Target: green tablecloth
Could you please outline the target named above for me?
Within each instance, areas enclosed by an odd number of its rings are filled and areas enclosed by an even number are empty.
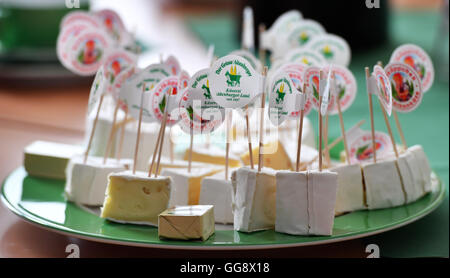
[[[390,257],[449,257],[449,201],[448,197],[449,163],[449,88],[447,71],[443,78],[438,75],[433,86],[426,94],[419,108],[411,113],[399,115],[400,120],[408,145],[421,144],[428,156],[432,167],[444,182],[447,188],[447,196],[443,204],[434,212],[428,216],[414,223],[399,229],[364,239],[367,244],[376,243],[380,248],[381,256]],[[445,48],[446,57],[435,57],[432,52],[440,21],[440,14],[433,12],[391,12],[389,27],[390,43],[362,53],[357,53],[353,55],[350,69],[355,75],[358,85],[358,95],[352,107],[344,113],[344,119],[347,129],[362,119],[366,119],[363,129],[369,130],[370,126],[367,97],[365,91],[365,83],[364,66],[373,66],[379,60],[387,63],[392,52],[396,46],[405,43],[415,43],[422,47],[431,54],[436,67],[436,61],[446,60],[448,65],[448,35],[445,43],[441,47]],[[215,44],[215,54],[220,57],[239,47],[236,34],[236,22],[230,14],[218,14],[202,18],[188,18],[187,21],[191,28],[206,45]],[[340,135],[338,117],[333,115],[330,119],[329,138],[334,138]],[[375,125],[377,130],[387,131],[379,106],[375,104]],[[310,118],[317,127],[317,118],[314,114]],[[391,118],[391,126],[395,128],[395,122]],[[395,129],[395,135],[399,143],[400,139]]]

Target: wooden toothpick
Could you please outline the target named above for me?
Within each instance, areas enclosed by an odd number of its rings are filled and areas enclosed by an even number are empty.
[[[190,139],[189,152],[188,169],[188,173],[191,173],[192,161],[193,145],[194,136],[193,133],[193,128],[191,128],[190,133]]]
[[[319,168],[320,173],[322,170],[322,159],[323,155],[322,150],[323,130],[322,121],[322,115],[320,110],[322,105],[322,101],[323,97],[320,93],[321,91],[320,84],[323,79],[323,72],[321,69],[320,73],[319,84],[319,107],[318,109],[319,125]]]
[[[117,161],[120,161],[122,153],[124,138],[126,127],[126,125],[128,121],[128,110],[126,110],[125,113],[124,119],[123,123],[121,127],[119,143],[118,148],[118,152],[117,150],[116,157]]]
[[[342,137],[343,139],[344,149],[345,151],[347,164],[350,165],[350,159],[347,141],[344,123],[343,118],[340,101],[339,96],[339,94],[336,94],[335,97],[336,103],[337,101],[337,106],[340,124]],[[332,75],[332,79],[335,80],[335,74],[333,71]]]
[[[148,177],[151,177],[152,172],[154,165],[155,159],[157,155],[161,138],[163,131],[162,127],[162,123],[161,122],[160,127],[158,134],[157,140],[155,144],[154,151],[152,157],[152,162],[151,162],[148,174]]]
[[[246,130],[248,141],[248,148],[250,161],[251,169],[255,169],[254,168],[253,154],[252,149],[251,134],[249,122],[248,109],[248,104],[246,107],[246,113],[245,117],[246,123]]]
[[[261,172],[261,170],[263,166],[263,155],[264,135],[264,121],[265,101],[265,96],[264,87],[261,96],[261,102],[260,121],[260,128],[259,147],[258,172]],[[264,78],[265,78],[267,74],[268,68],[267,66],[264,66],[262,74]]]
[[[232,110],[230,109],[227,114],[226,125],[226,144],[225,163],[225,180],[228,180],[229,162],[229,158],[230,142],[232,139],[230,135],[232,131]]]
[[[88,156],[92,143],[96,128],[96,127],[99,117],[100,112],[104,97],[104,93],[100,96],[98,107],[96,112],[96,116],[94,120],[93,124],[89,138],[87,149],[86,149],[84,157],[84,163],[88,162],[87,161]]]
[[[302,108],[300,114],[300,121],[298,129],[298,141],[297,148],[296,167],[296,171],[298,172],[299,170],[301,153],[302,141],[302,134],[303,124],[304,112],[304,108]],[[306,82],[304,82],[303,87],[303,94],[305,94],[305,103],[306,101]]]
[[[368,90],[367,95],[368,93],[369,107],[370,114],[371,128],[372,143],[373,153],[373,162],[375,163],[377,162],[376,151],[375,134],[374,119],[373,112],[372,93],[374,92],[369,92]],[[366,79],[366,84],[369,84],[370,75],[369,68],[367,67],[365,67]],[[368,88],[370,87],[368,86],[367,86]]]
[[[395,141],[389,121],[387,114],[381,101],[380,99],[379,101],[380,107],[382,111],[386,126],[387,127],[390,139],[393,146],[394,152],[397,159],[399,157]]]
[[[261,44],[262,43],[259,43],[259,58],[261,63],[263,67],[266,65],[266,54],[265,50]],[[261,41],[262,35],[265,31],[266,29],[265,24],[261,23],[260,25],[259,23],[259,42],[262,42]]]
[[[120,104],[118,100],[117,102],[114,111],[112,125],[111,123],[111,128],[106,147],[104,154],[103,160],[103,164],[106,164],[108,156],[109,156],[111,146],[114,138],[116,121],[117,121],[117,115],[119,110]]]
[[[162,124],[162,129],[160,141],[158,156],[155,173],[155,177],[159,176],[158,175],[160,163],[164,141],[165,135],[165,131],[167,120],[169,107],[170,99],[172,95],[173,91],[173,88],[170,88],[169,95],[170,96],[164,96],[168,98],[167,99],[165,108],[164,113]]]
[[[146,88],[146,84],[144,83],[143,82],[142,93],[141,92],[140,108],[139,117],[137,135],[135,149],[133,167],[133,172],[132,170],[133,175],[134,175],[136,171],[136,167],[137,163],[138,153],[140,138],[141,129],[143,110],[143,101]]]

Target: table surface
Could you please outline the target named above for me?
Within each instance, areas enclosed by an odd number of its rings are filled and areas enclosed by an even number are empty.
[[[79,244],[81,257],[176,257],[181,258],[192,257],[262,257],[366,257],[365,248],[369,243],[379,244],[381,256],[394,257],[448,257],[449,214],[448,197],[437,210],[421,220],[402,228],[379,235],[330,245],[253,251],[180,251],[120,246],[97,243],[57,234],[34,226],[23,221],[0,205],[0,257],[64,257],[68,255],[65,251],[67,245],[72,243]],[[89,89],[87,85],[81,86],[45,88],[0,88],[0,149],[2,156],[0,160],[0,179],[2,180],[14,169],[22,164],[23,148],[33,140],[48,140],[60,142],[77,143],[83,139],[86,107]],[[422,144],[427,153],[433,168],[446,184],[448,193],[449,135],[448,122],[448,71],[445,82],[438,79],[432,89],[425,95],[422,105],[412,113],[399,115],[409,144]],[[428,50],[432,50],[434,35],[427,31],[440,22],[435,13],[395,15],[391,23],[391,31],[399,33],[410,28],[416,28],[420,36],[398,36],[389,45],[360,54],[354,54],[350,68],[355,74],[360,89],[357,99],[351,109],[343,115],[346,123],[349,127],[364,117],[368,121],[367,102],[364,92],[363,66],[375,64],[378,60],[388,61],[390,53],[397,45],[407,42],[414,42]],[[214,18],[188,19],[189,25],[205,44],[212,42],[207,33],[214,29],[216,38],[219,31],[230,36],[232,27],[231,18],[226,15],[218,15]],[[381,130],[385,130],[380,110],[376,110],[376,127]],[[331,125],[330,133],[331,137],[340,135],[337,125]],[[318,121],[311,117],[314,124]],[[230,43],[229,48],[237,43]],[[370,128],[366,122],[365,129]],[[419,22],[411,26],[412,22]],[[227,48],[220,48],[225,52]],[[338,121],[332,117],[331,121]],[[209,30],[205,25],[210,25]]]

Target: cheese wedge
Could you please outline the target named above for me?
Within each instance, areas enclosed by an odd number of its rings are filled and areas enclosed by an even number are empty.
[[[161,157],[159,169],[159,174],[161,173],[162,169],[169,168],[175,168],[179,169],[184,168],[188,168],[188,161],[179,159],[174,159],[172,162],[169,157]],[[193,161],[192,162],[191,167],[194,168],[211,167],[212,165],[210,164]],[[156,158],[152,171],[153,175],[154,174],[156,170]],[[149,168],[152,160],[152,157],[150,157],[148,166]]]
[[[126,167],[109,158],[105,164],[103,164],[103,158],[97,157],[88,157],[87,163],[84,163],[84,157],[77,156],[79,157],[74,157],[70,160],[66,169],[66,177],[65,193],[68,200],[80,204],[94,206],[101,206],[104,201],[106,188],[108,183],[108,175],[117,172],[124,171]]]
[[[419,167],[421,176],[423,189],[426,194],[432,190],[431,179],[431,175],[432,171],[429,162],[425,153],[421,145],[415,145],[411,147],[407,150],[413,153],[416,159],[418,167]]]
[[[171,181],[170,177],[161,176],[148,178],[147,173],[141,172],[137,172],[134,176],[131,171],[123,171],[125,172],[114,173],[109,176],[109,181],[106,193],[107,195],[105,199],[101,213],[101,217],[116,222],[158,226],[158,215],[162,212],[167,209],[171,192]]]
[[[197,205],[193,206],[179,206],[167,209],[158,216],[158,234],[160,238],[184,240],[194,240],[198,239],[204,241],[208,239],[215,232],[214,209],[211,205]]]
[[[331,235],[334,222],[336,200],[338,181],[338,174],[327,170],[320,172],[318,170],[308,171],[308,205],[309,227],[309,234],[314,235]]]
[[[200,205],[214,205],[214,217],[216,222],[219,223],[226,224],[233,223],[233,211],[232,211],[234,195],[234,191],[231,179],[229,174],[228,180],[225,180],[225,176],[224,172],[220,172],[205,178],[201,181],[201,186],[199,202]],[[229,173],[232,173],[233,169],[230,169]]]
[[[280,141],[276,140],[277,141],[271,141],[265,144],[264,147],[265,153],[263,157],[264,161],[264,166],[276,170],[294,170],[292,165],[291,160],[285,149]],[[246,165],[250,165],[250,156],[248,151],[241,156],[242,162]],[[255,146],[257,147],[253,147],[253,158],[256,162],[259,154],[259,146]]]
[[[193,148],[192,155],[192,161],[194,161],[212,164],[221,165],[225,165],[225,150],[222,149],[215,146],[211,146],[208,148],[198,146]],[[229,167],[235,168],[236,167],[240,167],[241,163],[240,159],[231,153],[229,155]],[[189,160],[189,149],[186,149],[183,159],[185,160]]]
[[[268,168],[263,168],[261,172],[258,172],[257,169],[251,169],[247,167],[242,167],[237,170],[235,175],[236,187],[234,217],[234,230],[245,232],[250,232],[270,229],[274,229],[276,212],[276,187],[275,170]]]
[[[367,205],[369,210],[375,209],[388,208],[398,206],[405,204],[405,195],[395,158],[383,161],[379,161],[376,163],[370,163],[363,165],[363,174],[365,182],[366,195]]]
[[[424,190],[422,182],[422,178],[420,166],[413,152],[407,151],[399,156],[397,160],[397,164],[403,185],[406,197],[406,203],[410,203],[415,201],[424,195]]]
[[[65,170],[71,157],[82,154],[84,149],[80,146],[44,141],[35,141],[24,148],[24,165],[25,169],[30,176],[59,179],[65,179],[66,177]]]
[[[201,182],[204,177],[210,176],[224,169],[221,167],[207,167],[205,168],[192,168],[190,173],[188,173],[188,169],[182,168],[179,169],[175,168],[166,168],[161,171],[161,175],[171,177],[173,181],[172,186],[172,192],[170,201],[169,206],[199,205],[199,199],[201,187]]]
[[[277,172],[275,176],[276,178],[276,208],[275,231],[295,235],[308,235],[309,231],[308,204],[308,172],[295,172],[283,170]]]
[[[366,209],[364,188],[361,165],[357,164],[350,165],[344,164],[340,164],[329,169],[330,171],[338,174],[338,185],[337,190],[336,205],[335,210],[336,214],[341,214],[343,213]]]

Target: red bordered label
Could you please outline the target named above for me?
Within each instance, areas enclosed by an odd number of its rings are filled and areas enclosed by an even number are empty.
[[[349,143],[349,147],[350,163],[359,163],[368,162],[373,159],[373,155],[372,138],[371,132],[365,131]],[[375,132],[375,142],[376,148],[377,158],[385,157],[392,152],[393,148],[388,134],[381,132]]]
[[[179,61],[173,56],[169,56],[164,63],[166,65],[170,67],[171,75],[179,75],[181,71],[181,67]]]
[[[71,24],[66,25],[61,31],[58,36],[57,41],[57,55],[61,63],[67,67],[70,65],[69,54],[69,50],[70,44],[72,39],[77,36],[80,32],[88,28],[90,26],[83,22],[78,21]]]
[[[91,14],[87,12],[81,12],[75,11],[77,12],[71,12],[64,16],[61,21],[60,28],[61,29],[65,28],[67,26],[76,22],[80,23],[81,22],[87,24],[92,27],[96,28],[100,28],[100,23],[97,18],[96,18]]]
[[[299,71],[293,70],[288,68],[288,69],[284,71],[288,74],[291,79],[292,82],[296,88],[300,91],[303,89],[303,76]],[[311,101],[309,97],[307,97],[304,109],[304,116],[308,115],[309,113],[312,109],[312,105]],[[300,115],[301,110],[297,111],[295,111],[291,112],[289,116],[293,118],[298,118]]]
[[[376,65],[373,72],[375,79],[377,83],[378,91],[378,98],[380,99],[385,110],[388,114],[390,117],[392,110],[392,89],[390,83],[390,81],[383,68],[377,65]]]
[[[331,104],[332,103],[334,104],[328,107],[330,107],[328,111],[329,114],[332,115],[338,114],[338,110],[336,100],[337,97],[340,101],[341,111],[343,112],[349,108],[355,100],[357,91],[357,85],[356,80],[353,74],[347,68],[343,66],[338,65],[328,66],[330,65],[324,67],[324,72],[326,76],[331,68],[335,75],[336,92],[333,92]]]
[[[172,76],[162,80],[156,85],[151,94],[150,101],[150,107],[152,115],[160,122],[162,122],[164,115],[164,111],[168,106],[168,116],[167,120],[166,125],[171,126],[177,123],[176,117],[171,117],[171,110],[175,110],[176,106],[174,104],[176,103],[178,90],[178,77]],[[171,88],[173,88],[172,95],[168,96]]]
[[[116,50],[110,53],[109,53],[104,63],[105,71],[106,76],[109,84],[108,91],[111,92],[115,89],[114,88],[117,76],[123,71],[131,67],[136,63],[137,57],[129,52],[122,50]]]
[[[105,9],[95,13],[95,14],[100,20],[102,26],[109,35],[114,39],[118,41],[121,41],[123,37],[123,33],[125,33],[126,29],[121,18],[120,17],[115,11],[109,9]]]

